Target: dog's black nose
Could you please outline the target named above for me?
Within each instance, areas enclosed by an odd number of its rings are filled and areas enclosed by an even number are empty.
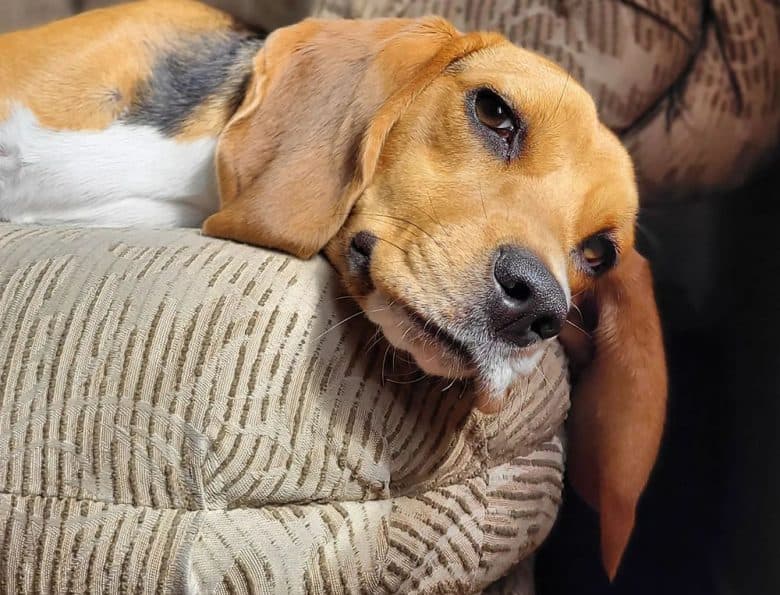
[[[567,316],[567,300],[562,288],[547,267],[532,252],[517,246],[502,246],[497,253],[494,264],[493,271],[495,282],[495,297],[491,306],[490,317],[494,330],[499,337],[518,346],[527,346],[541,339],[546,339],[556,336],[561,330]]]

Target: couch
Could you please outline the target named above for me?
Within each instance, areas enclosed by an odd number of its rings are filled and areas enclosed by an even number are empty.
[[[486,416],[473,410],[469,385],[427,379],[386,346],[344,295],[337,277],[324,258],[304,262],[281,254],[201,236],[196,230],[125,230],[0,226],[0,588],[9,593],[135,592],[200,593],[470,593],[474,592],[533,593],[529,567],[516,564],[530,555],[549,532],[560,503],[564,455],[561,427],[568,408],[568,374],[560,347],[551,345],[535,373],[519,386],[498,415]]]

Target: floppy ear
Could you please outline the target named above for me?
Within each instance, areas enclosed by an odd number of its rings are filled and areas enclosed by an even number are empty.
[[[649,264],[632,248],[622,256],[616,268],[597,280],[595,289],[581,301],[580,309],[595,318],[592,333],[592,359],[582,368],[575,384],[568,426],[569,444],[569,476],[574,487],[585,500],[599,512],[600,520],[602,560],[610,579],[614,578],[634,525],[637,502],[646,484],[657,455],[664,424],[667,389],[666,367],[659,319],[655,303]],[[568,351],[581,362],[588,357],[577,337],[583,335],[571,327],[561,339]]]
[[[272,32],[254,62],[254,71],[244,101],[221,135],[217,146],[216,165],[222,209],[204,222],[205,234],[283,250],[306,259],[320,250],[341,227],[353,205],[372,178],[387,133],[415,96],[453,61],[477,49],[505,41],[500,36],[488,34],[461,34],[439,17],[422,19],[334,20],[310,20]]]

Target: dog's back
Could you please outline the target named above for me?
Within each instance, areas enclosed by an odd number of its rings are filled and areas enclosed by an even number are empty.
[[[0,219],[18,222],[61,222],[109,225],[197,225],[218,207],[213,161],[216,138],[240,102],[253,57],[262,43],[257,36],[237,25],[230,16],[200,4],[184,0],[157,0],[133,3],[87,13],[35,29],[0,36],[0,146]]]

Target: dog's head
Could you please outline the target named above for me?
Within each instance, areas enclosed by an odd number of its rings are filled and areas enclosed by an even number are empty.
[[[601,513],[603,555],[609,572],[613,575],[633,525],[634,507],[655,459],[664,417],[665,368],[649,270],[633,247],[637,194],[630,159],[618,140],[599,122],[592,98],[559,67],[492,34],[461,34],[440,18],[416,20],[308,21],[273,33],[257,57],[246,99],[219,139],[217,165],[223,209],[206,221],[204,232],[309,257],[322,249],[341,274],[347,288],[393,345],[410,353],[425,372],[448,377],[476,377],[482,410],[495,409],[516,377],[533,370],[544,343],[560,336],[575,357],[593,347],[573,398],[570,469],[575,486]]]

